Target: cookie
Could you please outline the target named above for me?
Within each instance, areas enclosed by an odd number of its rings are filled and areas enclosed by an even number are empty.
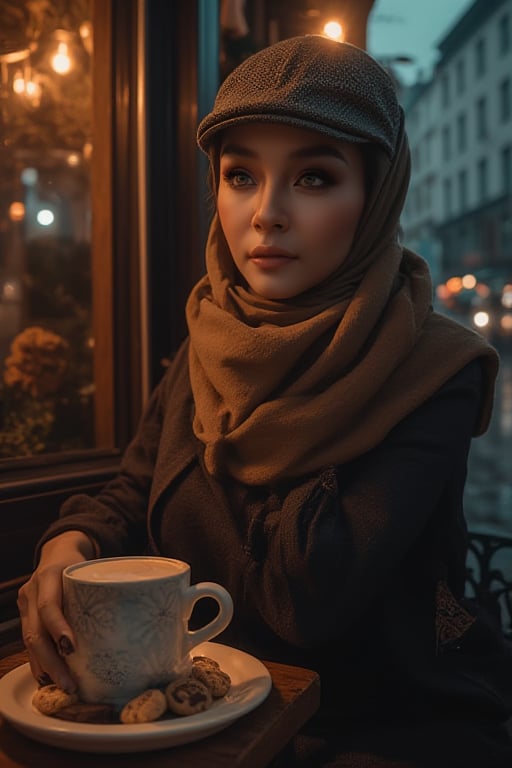
[[[194,656],[192,659],[192,663],[193,667],[201,665],[207,667],[216,669],[220,669],[219,663],[215,660],[209,657],[199,655],[201,656]]]
[[[226,695],[231,685],[231,679],[228,674],[221,670],[220,667],[216,668],[205,664],[193,664],[191,674],[195,678],[199,680],[207,686],[211,692],[213,698],[220,698]]]
[[[199,680],[191,676],[171,682],[166,689],[166,698],[169,709],[175,714],[183,716],[193,714],[204,711],[210,707],[212,703],[212,695],[208,687]]]
[[[52,716],[65,707],[77,703],[79,699],[77,693],[69,694],[54,684],[50,684],[36,690],[32,698],[32,703],[41,713]]]
[[[163,715],[167,708],[167,702],[166,697],[162,691],[158,689],[148,689],[136,697],[130,700],[122,709],[120,715],[121,722],[127,724],[142,723],[154,721]]]

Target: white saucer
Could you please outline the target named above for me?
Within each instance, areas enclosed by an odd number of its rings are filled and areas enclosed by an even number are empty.
[[[31,674],[29,664],[22,665],[4,676],[0,681],[0,710],[5,719],[20,732],[36,740],[52,746],[87,752],[103,752],[118,753],[151,750],[174,746],[198,740],[217,732],[257,707],[268,695],[273,684],[267,669],[259,660],[248,654],[227,646],[216,643],[206,642],[194,648],[193,655],[205,655],[215,659],[231,677],[232,685],[226,696],[214,702],[209,710],[190,716],[164,719],[150,723],[133,725],[77,723],[43,715],[34,708],[31,701],[37,685]]]

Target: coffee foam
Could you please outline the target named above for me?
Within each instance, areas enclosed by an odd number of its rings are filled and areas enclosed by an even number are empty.
[[[158,579],[180,574],[186,569],[186,564],[171,559],[159,558],[123,558],[105,559],[92,561],[69,570],[68,575],[72,578],[80,581],[93,582],[126,582]]]

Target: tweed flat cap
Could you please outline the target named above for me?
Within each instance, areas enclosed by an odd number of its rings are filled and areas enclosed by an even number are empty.
[[[252,55],[228,75],[220,87],[212,111],[198,124],[197,141],[202,150],[207,152],[218,132],[233,126],[254,122],[274,122],[315,130],[332,137],[351,142],[371,142],[381,146],[389,157],[393,156],[402,119],[402,110],[398,103],[393,82],[383,67],[364,51],[350,44],[337,42],[319,35],[306,35],[283,40]]]

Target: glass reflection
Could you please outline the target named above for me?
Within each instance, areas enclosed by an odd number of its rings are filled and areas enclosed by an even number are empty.
[[[90,1],[86,0],[4,0],[0,5],[0,206],[0,460],[94,446],[93,422],[94,386],[92,369],[91,302],[91,228],[90,163],[92,151],[92,120],[91,63],[93,44]]]

